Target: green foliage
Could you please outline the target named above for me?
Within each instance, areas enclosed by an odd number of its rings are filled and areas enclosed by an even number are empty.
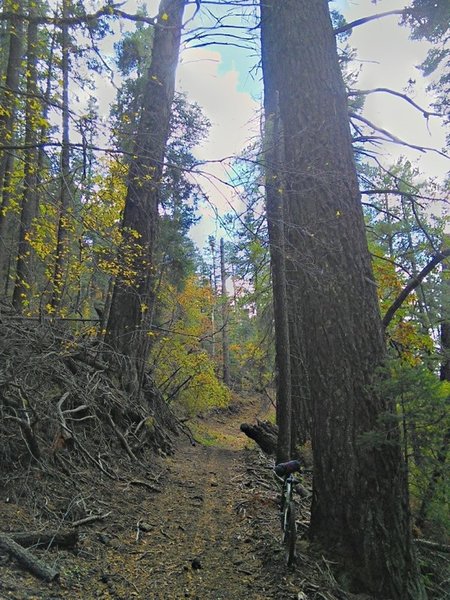
[[[406,13],[405,21],[412,27],[412,39],[426,39],[435,43],[440,42],[447,33],[450,26],[450,4],[445,0],[414,0]]]
[[[448,467],[441,473],[440,453],[445,433],[450,427],[448,405],[450,397],[450,383],[440,381],[439,372],[443,358],[440,346],[440,325],[443,319],[449,319],[444,279],[441,270],[437,267],[405,301],[396,313],[388,328],[387,337],[390,358],[387,370],[381,377],[381,393],[393,400],[398,409],[396,421],[401,426],[404,448],[408,458],[409,478],[412,506],[415,516],[420,510],[423,502],[427,503],[427,517],[434,527],[450,531],[448,517],[445,507],[448,496]],[[364,188],[386,190],[383,194],[370,195],[366,206],[369,246],[373,256],[373,265],[380,303],[381,312],[385,313],[411,278],[418,274],[442,246],[446,224],[445,217],[438,218],[439,208],[438,200],[445,196],[445,191],[433,181],[426,181],[408,160],[400,159],[394,166],[385,170],[361,166],[361,177]],[[436,473],[440,473],[431,497],[427,496]],[[368,435],[364,441],[369,444],[376,441]]]
[[[156,382],[163,391],[168,402],[178,402],[190,415],[213,407],[223,407],[228,405],[230,398],[230,390],[220,382],[216,373],[216,365],[209,353],[206,339],[212,334],[212,325],[210,317],[213,309],[214,299],[210,286],[201,284],[196,276],[190,276],[185,283],[183,290],[177,293],[175,287],[166,283],[160,292],[159,301],[162,306],[161,317],[168,316],[170,321],[165,321],[167,331],[154,336],[150,361],[153,365],[153,370]]]
[[[392,361],[390,376],[383,384],[383,392],[394,398],[399,408],[400,417],[404,425],[403,432],[408,449],[409,459],[410,491],[413,509],[418,511],[436,467],[445,433],[450,430],[450,413],[449,409],[450,393],[450,382],[440,381],[437,375],[422,364],[413,365]],[[427,515],[434,524],[443,528],[450,534],[450,519],[446,507],[450,491],[449,481],[450,465],[445,463],[436,486]]]

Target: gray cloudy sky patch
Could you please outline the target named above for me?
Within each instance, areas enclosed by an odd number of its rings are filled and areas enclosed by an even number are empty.
[[[204,110],[212,125],[209,138],[194,152],[199,159],[214,161],[239,153],[259,131],[260,102],[262,95],[261,73],[255,70],[259,60],[254,46],[248,50],[212,44],[206,48],[182,48],[181,60],[177,73],[177,88],[186,93],[189,100],[197,102]],[[427,83],[416,67],[425,57],[430,44],[408,40],[409,30],[398,25],[398,15],[378,20],[355,28],[349,40],[350,45],[357,49],[358,61],[353,68],[360,69],[358,89],[389,87],[398,92],[404,92],[410,79],[418,81],[409,92],[417,103],[427,109],[431,100],[425,91]],[[428,124],[420,113],[400,99],[381,94],[367,96],[364,113],[367,118],[409,143],[441,148],[446,137],[439,120],[431,117]],[[449,169],[450,161],[433,153],[426,154],[391,144],[385,144],[381,150],[385,166],[393,163],[402,154],[420,166],[425,178],[435,176],[441,179]],[[230,203],[240,208],[238,196],[228,187],[219,183],[218,179],[228,180],[227,170],[220,164],[214,163],[204,167],[211,177],[201,177],[201,182],[214,205],[221,214],[230,210]],[[374,4],[369,0],[339,0],[330,4],[342,11],[348,22],[367,15],[403,7],[407,0],[391,0]],[[203,210],[206,217],[193,231],[194,240],[202,246],[214,227],[212,210],[206,206]],[[102,113],[114,98],[116,92],[103,75],[99,80],[99,99]],[[190,25],[194,27],[207,24],[206,7],[201,7],[201,12]],[[159,1],[150,0],[147,4],[148,15],[156,15]],[[131,0],[122,7],[129,12],[137,11],[137,1]],[[112,39],[104,49],[112,56]],[[187,19],[191,16],[194,9],[194,5],[188,7]],[[129,22],[121,26],[123,30],[133,27]],[[211,10],[221,10],[212,5]]]

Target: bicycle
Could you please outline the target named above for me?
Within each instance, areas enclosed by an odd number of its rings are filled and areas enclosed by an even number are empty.
[[[283,483],[281,499],[281,523],[283,534],[283,542],[286,552],[285,556],[288,567],[293,565],[296,555],[296,540],[297,536],[296,517],[296,511],[293,496],[294,487],[298,483],[293,474],[301,469],[300,461],[295,460],[284,463],[279,463],[274,467],[274,471],[277,476]]]

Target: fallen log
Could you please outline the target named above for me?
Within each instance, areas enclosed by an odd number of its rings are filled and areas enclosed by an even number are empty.
[[[48,566],[26,549],[17,543],[7,535],[3,534],[0,534],[0,548],[5,550],[16,559],[21,566],[44,581],[51,582],[57,580],[59,577],[59,572],[56,570]]]
[[[251,425],[247,423],[242,423],[240,426],[240,430],[248,437],[254,440],[266,454],[276,454],[278,431],[278,427],[268,421],[261,421],[257,420],[257,425]]]
[[[68,531],[24,532],[14,532],[8,533],[8,536],[15,542],[24,547],[42,547],[49,548],[53,547],[66,548],[74,548],[78,541],[79,535],[77,530]]]

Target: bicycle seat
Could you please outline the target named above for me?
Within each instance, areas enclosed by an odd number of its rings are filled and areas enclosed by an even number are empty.
[[[284,477],[292,473],[297,472],[301,470],[301,465],[300,461],[296,460],[292,460],[285,463],[281,463],[277,464],[274,468],[275,473],[280,477]]]

